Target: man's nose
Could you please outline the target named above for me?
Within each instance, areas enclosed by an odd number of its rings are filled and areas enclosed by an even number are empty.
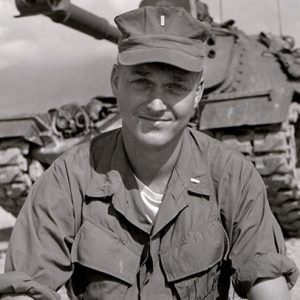
[[[163,100],[164,98],[163,92],[161,89],[157,88],[155,88],[152,92],[149,100],[147,104],[147,108],[152,110],[154,111],[158,111],[165,110],[167,107]]]
[[[164,102],[161,98],[153,98],[148,102],[147,107],[147,108],[153,111],[161,111],[166,110],[167,107]]]

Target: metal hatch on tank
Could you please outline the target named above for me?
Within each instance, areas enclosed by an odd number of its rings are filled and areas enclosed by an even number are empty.
[[[196,0],[143,0],[140,5],[178,5],[183,6],[199,19],[210,23],[212,32],[208,40],[204,74],[205,80],[204,97],[191,120],[190,125],[209,134],[242,152],[255,166],[265,181],[270,205],[286,236],[300,236],[300,183],[299,179],[300,129],[299,115],[300,111],[300,49],[296,48],[292,37],[286,36],[276,36],[269,33],[261,32],[256,35],[248,35],[236,27],[233,20],[220,23],[215,22],[209,14],[209,10],[206,4]],[[107,97],[95,97],[87,105],[81,106],[75,103],[51,110],[42,115],[18,116],[0,120],[0,147],[1,151],[0,170],[0,204],[7,210],[17,214],[30,187],[36,179],[60,153],[100,132],[114,128],[121,125],[115,99]],[[57,22],[98,39],[106,39],[114,43],[118,41],[119,31],[104,19],[74,5],[68,0],[16,0],[16,5],[20,12],[20,16],[31,16],[42,14]]]

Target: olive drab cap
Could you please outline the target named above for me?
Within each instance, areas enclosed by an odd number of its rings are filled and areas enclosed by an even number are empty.
[[[188,71],[198,72],[202,70],[205,51],[205,43],[210,31],[209,25],[198,20],[183,8],[179,7],[158,7],[147,6],[127,12],[116,17],[115,21],[122,35],[119,40],[118,45],[119,52],[118,57],[119,63],[123,65],[134,65],[143,63],[158,62],[170,64]]]

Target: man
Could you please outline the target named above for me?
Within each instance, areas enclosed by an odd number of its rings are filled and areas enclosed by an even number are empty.
[[[279,227],[270,211],[263,182],[251,163],[220,143],[197,131],[187,128],[187,124],[202,95],[203,88],[202,69],[205,50],[204,43],[209,32],[208,27],[180,8],[146,7],[123,14],[115,19],[122,34],[119,44],[118,62],[113,68],[111,78],[112,90],[118,101],[123,124],[121,129],[98,136],[89,143],[80,145],[54,162],[33,188],[19,216],[12,235],[6,263],[6,273],[0,279],[0,292],[4,294],[3,299],[59,299],[56,291],[66,283],[70,299],[124,299],[128,300],[149,299],[169,300],[174,299],[227,299],[231,276],[238,295],[251,299],[289,299],[288,288],[296,282],[297,271],[293,262],[285,256],[284,241]]]

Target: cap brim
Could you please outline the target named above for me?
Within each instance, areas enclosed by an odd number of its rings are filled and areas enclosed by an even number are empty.
[[[169,64],[188,71],[195,72],[200,72],[203,67],[203,58],[190,55],[181,51],[176,50],[168,48],[150,48],[146,47],[148,48],[130,49],[126,50],[118,54],[118,60],[120,64],[125,65],[134,65],[146,63],[150,63],[159,62]]]

